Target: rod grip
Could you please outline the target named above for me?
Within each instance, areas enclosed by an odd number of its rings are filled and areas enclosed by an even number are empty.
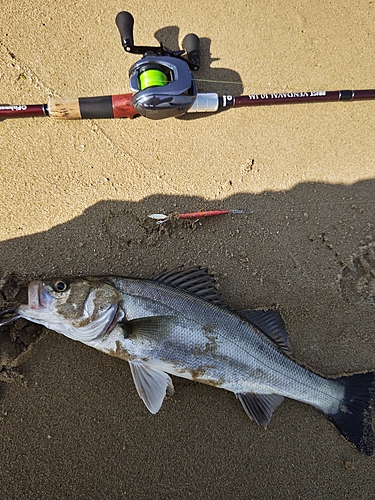
[[[123,94],[121,95],[114,95],[93,97],[62,99],[53,99],[49,100],[47,105],[48,115],[53,118],[69,120],[80,119],[123,118],[132,118],[139,113],[134,108],[132,102],[132,94]]]
[[[116,24],[121,36],[121,41],[124,48],[126,52],[131,52],[134,45],[133,30],[134,22],[134,18],[129,12],[123,11],[118,13],[115,20]]]
[[[74,98],[64,99],[57,98],[55,99],[50,99],[47,104],[48,116],[52,117],[52,118],[69,120],[76,119],[81,119],[81,116],[78,98]]]

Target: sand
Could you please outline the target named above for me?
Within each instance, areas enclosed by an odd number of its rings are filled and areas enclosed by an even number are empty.
[[[325,376],[374,370],[375,331],[374,326],[375,298],[374,159],[375,102],[351,102],[234,109],[213,115],[155,122],[147,119],[61,122],[46,118],[3,121],[0,126],[1,225],[0,232],[0,309],[25,299],[26,284],[33,278],[67,275],[105,274],[146,277],[157,271],[183,264],[207,266],[216,275],[224,300],[234,308],[266,308],[276,304],[287,323],[294,358]],[[277,411],[266,431],[249,420],[232,393],[175,378],[175,396],[167,399],[158,415],[150,415],[136,393],[127,364],[40,327],[21,321],[1,329],[0,344],[0,488],[2,499],[183,499],[374,498],[375,461],[352,448],[316,409],[288,399]],[[374,84],[375,6],[372,2],[251,1],[137,2],[70,0],[60,3],[49,0],[3,2],[0,32],[0,101],[7,103],[44,103],[50,98],[128,93],[128,69],[140,57],[124,53],[114,21],[117,13],[127,8],[135,17],[135,44],[156,44],[155,36],[174,50],[187,32],[195,32],[202,38],[202,67],[196,78],[236,83],[198,82],[199,90],[229,94],[373,88]],[[245,213],[157,227],[147,214],[217,209],[242,209]]]

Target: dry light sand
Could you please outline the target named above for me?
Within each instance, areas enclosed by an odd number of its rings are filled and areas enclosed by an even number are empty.
[[[264,308],[277,304],[288,326],[294,358],[327,376],[375,369],[375,204],[375,101],[233,109],[208,116],[154,122],[146,119],[61,122],[46,118],[3,121],[0,125],[1,226],[0,231],[0,309],[25,299],[25,286],[32,278],[65,275],[106,274],[148,277],[152,272],[182,264],[207,266],[217,277],[224,300],[234,308]],[[1,330],[0,343],[0,497],[6,499],[278,499],[374,499],[375,458],[362,456],[344,441],[319,411],[289,399],[277,410],[267,431],[250,422],[232,393],[175,378],[175,396],[166,400],[159,414],[152,417],[137,396],[127,364],[33,324],[20,321]],[[231,94],[313,90],[362,89],[375,87],[375,2],[364,1],[204,1],[177,2],[12,0],[2,1],[0,35],[0,103],[45,103],[49,98],[117,94],[129,92],[128,69],[140,57],[124,53],[114,21],[118,11],[129,10],[135,17],[135,44],[156,44],[155,37],[174,50],[187,32],[195,32],[202,38],[202,67],[196,78],[236,83],[198,82],[199,90]],[[165,213],[220,208],[244,209],[245,214],[207,219],[195,224],[166,224],[160,230],[146,216],[153,212]]]

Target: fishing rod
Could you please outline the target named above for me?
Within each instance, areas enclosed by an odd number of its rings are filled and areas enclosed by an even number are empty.
[[[192,33],[185,36],[182,45],[182,50],[172,51],[161,45],[157,47],[135,45],[133,36],[134,18],[129,12],[122,11],[116,16],[116,24],[120,33],[122,45],[126,52],[143,55],[140,60],[131,66],[129,73],[129,84],[131,93],[116,95],[76,98],[51,98],[46,104],[26,105],[0,104],[0,119],[35,117],[49,117],[59,119],[133,118],[138,115],[154,120],[181,116],[187,113],[212,113],[233,107],[242,107],[323,102],[370,100],[375,99],[375,89],[359,90],[317,91],[266,93],[234,96],[230,95],[219,95],[215,93],[197,93],[196,82],[193,73],[200,68],[199,37]]]

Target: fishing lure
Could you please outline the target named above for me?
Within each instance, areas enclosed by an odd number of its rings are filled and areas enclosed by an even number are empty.
[[[168,215],[155,213],[156,214],[150,214],[148,217],[155,220],[157,224],[161,224],[166,222],[172,219],[199,219],[203,217],[208,217],[220,215],[231,214],[241,214],[245,213],[241,210],[237,210],[231,209],[233,210],[223,210],[205,211],[201,211],[186,213],[172,213]]]

